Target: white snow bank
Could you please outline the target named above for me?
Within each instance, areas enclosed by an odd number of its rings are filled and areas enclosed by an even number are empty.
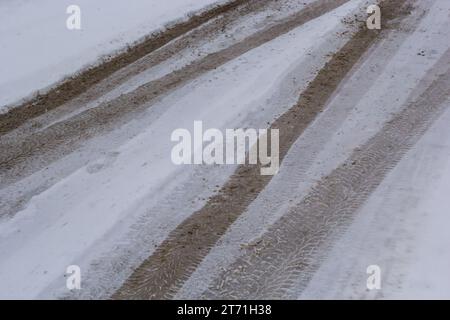
[[[7,110],[5,105],[14,103],[38,90],[46,88],[87,66],[97,61],[100,57],[114,52],[152,32],[163,28],[165,24],[184,17],[189,13],[222,1],[214,0],[172,0],[168,1],[152,0],[119,1],[99,0],[47,0],[33,1],[29,0],[19,1],[6,0],[0,2],[0,112]],[[76,4],[81,8],[81,30],[69,30],[66,26],[66,21],[69,16],[66,12],[67,6]]]

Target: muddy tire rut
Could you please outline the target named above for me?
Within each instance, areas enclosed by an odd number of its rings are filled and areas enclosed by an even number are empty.
[[[45,191],[63,175],[68,175],[96,158],[104,150],[98,146],[98,154],[86,155],[79,150],[90,150],[90,143],[112,136],[137,119],[154,120],[144,117],[150,108],[159,108],[161,101],[193,81],[261,46],[345,4],[351,0],[316,0],[277,19],[266,19],[262,27],[252,20],[256,15],[280,10],[290,0],[231,0],[223,4],[212,7],[168,28],[121,53],[61,83],[55,88],[0,115],[0,219],[15,215],[35,195]],[[228,262],[228,266],[209,278],[195,294],[204,299],[273,299],[296,298],[298,293],[306,287],[336,238],[348,227],[363,205],[392,169],[415,144],[445,110],[450,92],[450,51],[447,51],[417,86],[402,109],[396,114],[345,160],[303,192],[296,203],[290,203],[282,216]],[[220,240],[266,188],[274,177],[261,175],[261,165],[240,165],[218,192],[204,202],[204,206],[177,225],[173,224],[167,237],[163,238],[132,266],[141,263],[125,281],[107,290],[112,299],[171,299],[175,296],[196,271]],[[408,16],[417,0],[379,0],[383,18],[383,30],[369,30],[361,20],[356,23],[360,26],[344,39],[350,39],[333,54],[301,93],[294,105],[270,124],[270,129],[280,129],[280,162],[284,160],[295,143],[327,107],[340,88],[370,53],[371,48],[383,42]],[[222,47],[211,45],[205,54],[185,61],[178,58],[186,52],[191,53],[210,40],[219,41],[225,29],[239,26],[245,19],[249,19],[248,30]],[[81,156],[59,172],[61,163],[70,156]],[[51,166],[53,170],[43,182],[33,180]],[[30,180],[34,184],[19,195],[10,195]]]
[[[113,295],[112,299],[165,299],[172,298],[234,221],[240,216],[270,181],[271,177],[261,176],[259,166],[248,166],[244,165],[239,167],[217,196],[212,197],[202,209],[192,215],[175,229],[147,260],[142,263],[118,291]],[[284,158],[291,146],[324,108],[343,79],[348,75],[352,68],[372,45],[383,37],[384,33],[361,28],[343,48],[334,55],[302,94],[297,104],[273,123],[271,128],[280,129],[280,161]],[[410,8],[409,1],[383,1],[382,6],[386,25],[406,16]],[[209,294],[204,297],[220,298],[228,297],[250,298],[249,293],[255,288],[249,285],[249,289],[239,294],[239,285],[234,291],[232,287],[236,280],[231,278],[230,282],[225,282],[223,286],[230,285],[227,289],[232,291],[233,295],[220,286],[217,295]],[[266,265],[270,271],[270,259],[266,262],[262,260],[255,261],[255,273],[243,273],[257,283],[263,280]],[[325,212],[318,210],[305,213],[326,220]],[[275,253],[285,248],[271,247]],[[292,252],[291,247],[282,253],[288,255]],[[242,278],[243,286],[251,281]],[[299,266],[307,262],[296,260]],[[317,206],[322,207],[322,202],[314,202]],[[297,224],[290,229],[295,233]],[[281,236],[284,230],[280,229],[280,233],[275,236]],[[290,265],[290,270],[298,267]],[[287,238],[283,243],[290,242]]]

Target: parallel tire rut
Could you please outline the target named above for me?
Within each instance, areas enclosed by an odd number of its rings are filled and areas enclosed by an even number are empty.
[[[229,227],[245,210],[270,181],[270,177],[259,175],[260,170],[259,166],[244,166],[239,167],[235,173],[216,196],[212,197],[203,208],[195,213],[176,228],[148,259],[144,261],[118,291],[113,295],[112,299],[164,299],[171,298],[178,290]],[[324,108],[327,102],[341,82],[366,51],[380,37],[380,32],[361,28],[347,44],[338,52],[334,55],[302,94],[297,104],[281,117],[270,127],[280,129],[280,157],[282,161],[291,146],[295,142],[305,129]],[[387,25],[396,18],[407,14],[408,9],[401,5],[407,1],[386,0],[382,2],[384,20]],[[318,16],[319,12],[312,12],[313,16]],[[332,8],[326,7],[321,14]]]
[[[345,226],[378,185],[382,182],[387,173],[400,161],[402,157],[418,140],[434,121],[445,109],[444,103],[450,94],[450,73],[446,72],[434,81],[422,95],[386,124],[383,129],[351,156],[347,161],[318,183],[306,196],[301,203],[293,208],[277,222],[259,239],[255,241],[256,245],[247,250],[209,289],[201,298],[249,299],[286,298],[286,291],[295,283],[299,283],[303,289],[321,260],[316,256],[325,252],[324,246],[332,236],[333,232]],[[444,69],[450,64],[449,51],[440,65]]]

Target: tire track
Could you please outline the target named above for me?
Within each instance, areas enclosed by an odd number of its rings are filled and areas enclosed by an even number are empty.
[[[450,51],[448,51],[437,65],[432,69],[432,74],[442,73],[421,95],[390,121],[379,132],[357,151],[343,164],[315,185],[299,205],[293,208],[275,224],[259,239],[224,273],[213,284],[208,291],[203,294],[202,298],[215,299],[277,299],[286,298],[287,291],[295,284],[300,283],[301,288],[305,287],[320,262],[319,256],[323,254],[337,230],[348,224],[353,216],[382,181],[387,174],[401,159],[406,152],[414,145],[446,108],[445,103],[450,96],[450,74],[447,69],[450,64]]]
[[[195,213],[176,228],[148,259],[141,264],[117,292],[113,295],[112,299],[167,299],[172,297],[197,267],[201,261],[233,222],[239,217],[270,181],[271,177],[260,175],[260,167],[244,165],[239,167],[235,173],[216,196],[212,197],[203,208]],[[325,106],[327,102],[342,81],[361,57],[379,36],[380,32],[361,28],[347,44],[338,52],[334,55],[302,94],[297,105],[281,116],[271,127],[280,129],[280,161],[284,158],[290,147]],[[382,3],[384,21],[388,24],[396,18],[407,14],[408,10],[404,5],[406,1],[397,1],[387,0]]]
[[[150,104],[155,103],[165,95],[191,80],[224,64],[267,42],[272,40],[309,21],[334,9],[348,1],[349,0],[319,0],[307,6],[302,10],[290,16],[279,23],[262,31],[258,32],[227,48],[209,55],[159,79],[148,83],[129,93],[121,95],[115,100],[102,103],[94,109],[87,110],[64,122],[57,123],[43,131],[36,132],[18,141],[0,141],[0,149],[4,152],[0,153],[0,179],[4,187],[48,165],[49,162],[55,161],[70,153],[84,141],[97,135],[106,133],[138,116],[148,108]]]
[[[167,44],[174,39],[194,29],[220,15],[236,9],[253,1],[251,0],[230,0],[224,4],[218,5],[211,8],[192,17],[187,21],[176,24],[166,30],[150,36],[141,43],[114,57],[96,66],[90,68],[61,83],[57,87],[42,95],[38,96],[30,101],[25,102],[4,114],[0,114],[0,135],[4,134],[18,127],[26,121],[45,113],[49,110],[56,108],[76,97],[86,91],[91,87],[119,70]]]

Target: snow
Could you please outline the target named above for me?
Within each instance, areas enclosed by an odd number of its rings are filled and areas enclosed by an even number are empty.
[[[64,272],[70,264],[80,265],[83,273],[82,285],[88,298],[97,286],[109,290],[128,277],[130,270],[116,270],[111,261],[124,258],[131,267],[136,266],[160,244],[174,227],[203,205],[217,184],[222,186],[235,167],[212,168],[176,166],[170,161],[171,133],[176,128],[191,128],[195,120],[203,120],[205,128],[263,127],[297,101],[298,93],[326,62],[325,56],[341,47],[350,35],[335,37],[347,28],[341,22],[342,17],[354,13],[365,0],[350,2],[196,79],[157,103],[140,118],[104,136],[95,138],[75,152],[53,164],[49,170],[70,171],[68,175],[31,199],[24,210],[0,222],[0,298],[52,298],[66,293]],[[449,298],[450,236],[448,232],[450,205],[450,112],[446,112],[432,128],[392,171],[359,212],[349,229],[334,246],[304,292],[293,291],[294,298]],[[376,47],[328,105],[326,109],[294,144],[282,164],[280,172],[215,246],[179,292],[177,298],[194,297],[202,292],[216,275],[240,254],[239,245],[250,242],[262,234],[319,179],[333,170],[358,147],[374,135],[393,114],[401,109],[411,92],[449,47],[448,36],[450,2],[437,0],[412,34],[399,32]],[[43,0],[38,1],[4,1],[0,3],[0,69],[8,71],[0,73],[0,105],[11,103],[35,91],[49,86],[89,64],[175,19],[216,2],[212,0],[131,1],[79,0],[83,18],[82,32],[65,29],[65,9],[70,1]],[[136,76],[106,98],[112,98],[166,72],[165,68]],[[378,264],[382,270],[382,291],[366,292],[367,265]],[[42,170],[2,192],[15,192],[36,186],[49,174]],[[192,57],[181,55],[169,62],[171,69],[186,65]],[[96,158],[74,172],[70,172],[72,162],[90,159],[94,153]],[[218,48],[215,44],[205,43],[204,54]],[[192,187],[191,181],[207,177],[203,185]],[[415,53],[431,47],[425,58]],[[293,81],[298,72],[307,76]],[[107,284],[98,275],[106,276]],[[432,1],[423,1],[425,7]]]
[[[432,146],[435,161],[442,161],[442,167],[433,167],[433,185],[424,190],[424,195],[428,196],[426,200],[424,198],[416,210],[427,217],[419,222],[420,227],[417,233],[417,246],[412,261],[403,271],[405,276],[402,292],[391,296],[395,298],[406,299],[448,299],[450,295],[449,285],[450,281],[450,252],[448,248],[450,241],[450,235],[448,231],[450,224],[450,200],[448,196],[450,189],[450,138],[450,131],[448,127],[450,120],[450,113],[446,113],[434,134],[432,145],[441,137],[447,138],[439,145]]]
[[[0,285],[9,290],[0,290],[0,296],[4,298],[19,297],[23,298],[48,297],[53,293],[43,291],[54,282],[58,281],[58,289],[66,288],[63,276],[67,265],[76,264],[86,270],[93,258],[83,259],[112,230],[116,230],[117,225],[135,222],[162,198],[169,182],[181,185],[190,179],[193,167],[179,167],[172,164],[170,156],[173,145],[170,141],[171,132],[178,128],[192,128],[194,120],[202,119],[205,128],[221,128],[246,127],[238,124],[244,119],[258,113],[259,124],[264,126],[296,101],[296,95],[289,94],[290,104],[275,102],[267,107],[267,100],[277,92],[292,68],[300,66],[309,59],[309,52],[317,50],[324,57],[307,66],[308,76],[297,84],[303,86],[324,63],[326,54],[345,43],[346,37],[336,38],[332,31],[345,30],[340,18],[355,10],[359,1],[348,4],[333,12],[308,23],[234,60],[194,81],[162,101],[165,111],[152,123],[147,123],[145,129],[134,138],[97,160],[80,169],[33,198],[25,209],[0,225]],[[164,238],[172,228],[193,212],[185,209],[175,217],[151,211],[150,241],[157,242]],[[109,242],[110,251],[117,242]],[[250,118],[253,127],[258,124]],[[121,234],[115,234],[116,240]]]
[[[7,110],[6,106],[15,103],[20,99],[27,97],[38,90],[42,90],[90,65],[94,64],[103,56],[112,54],[139,40],[150,33],[161,29],[170,22],[185,18],[187,14],[200,10],[206,7],[224,1],[212,0],[172,0],[168,1],[152,0],[119,1],[99,0],[44,0],[36,1],[28,0],[16,1],[9,0],[0,2],[0,112]],[[67,6],[77,4],[81,10],[81,30],[68,30],[65,22],[69,16],[66,12]]]

